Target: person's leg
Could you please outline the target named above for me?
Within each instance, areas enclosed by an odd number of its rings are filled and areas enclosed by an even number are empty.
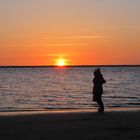
[[[105,111],[104,110],[104,105],[102,99],[100,99],[102,98],[98,99],[97,103],[99,104],[99,108],[100,107],[98,111],[101,112]]]

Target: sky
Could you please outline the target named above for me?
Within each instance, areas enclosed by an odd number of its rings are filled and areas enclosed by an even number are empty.
[[[14,65],[18,66],[35,65],[56,65],[60,59],[64,61],[65,65],[109,65],[140,64],[140,0],[0,0],[0,66]]]

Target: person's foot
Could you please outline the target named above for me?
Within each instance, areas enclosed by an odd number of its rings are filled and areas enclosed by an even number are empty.
[[[98,111],[99,112],[101,113],[104,112],[104,108],[99,108]]]

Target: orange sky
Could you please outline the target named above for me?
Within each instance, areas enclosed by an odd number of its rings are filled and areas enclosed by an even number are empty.
[[[56,60],[57,59],[61,58],[65,59],[68,65],[96,65],[101,64],[105,65],[112,64],[140,64],[140,55],[139,57],[140,49],[140,1],[138,0],[108,0],[104,1],[90,0],[43,0],[37,1],[39,0],[14,0],[12,1],[7,0],[3,1],[0,1],[0,16],[1,20],[0,25],[0,65],[54,65]]]

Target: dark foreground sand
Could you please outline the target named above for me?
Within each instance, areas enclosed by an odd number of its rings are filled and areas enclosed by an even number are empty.
[[[20,116],[1,116],[0,119],[0,140],[122,140],[140,140],[140,113],[139,111],[135,112],[125,112],[119,111],[121,112],[108,112],[101,114],[102,113],[88,112],[84,113],[78,112],[65,112],[61,113],[61,112],[54,113],[34,114],[30,115],[25,114]]]

